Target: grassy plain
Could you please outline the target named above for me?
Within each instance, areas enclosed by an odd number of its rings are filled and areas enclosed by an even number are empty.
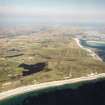
[[[58,80],[70,78],[75,78],[83,76],[86,76],[92,73],[104,73],[105,71],[105,63],[92,58],[89,54],[89,53],[79,47],[75,41],[74,39],[73,41],[72,35],[68,34],[69,35],[64,35],[64,33],[60,32],[59,34],[54,32],[42,32],[37,35],[23,36],[16,37],[12,39],[0,39],[0,91],[6,90],[24,85],[32,84],[56,80]],[[41,70],[41,71],[30,74],[26,76],[23,76],[23,71],[28,71],[28,70],[18,66],[22,64],[26,64],[29,66],[37,64],[38,63],[45,63],[47,64],[46,67]]]

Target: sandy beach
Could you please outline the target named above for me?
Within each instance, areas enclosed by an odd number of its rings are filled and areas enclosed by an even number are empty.
[[[88,53],[89,51],[90,57],[91,55],[94,59],[98,59],[99,61],[103,61],[95,52],[90,49],[85,47],[80,44],[80,40],[78,38],[74,38],[74,39],[77,43],[79,47],[87,51]]]
[[[93,80],[100,78],[104,78],[105,77],[105,73],[101,73],[103,74],[92,75],[85,77],[76,78],[72,79],[62,80],[49,82],[37,84],[32,85],[24,86],[18,88],[3,92],[0,93],[0,100],[2,100],[10,97],[13,96],[21,94],[28,92],[35,91],[42,89],[49,88],[50,87],[61,86],[62,85],[75,83],[84,81]]]

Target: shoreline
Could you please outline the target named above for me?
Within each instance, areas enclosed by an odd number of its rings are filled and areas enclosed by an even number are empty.
[[[61,80],[55,81],[47,82],[36,84],[31,85],[23,86],[13,89],[6,91],[0,93],[0,101],[1,101],[3,100],[14,96],[23,94],[27,92],[36,91],[43,89],[49,88],[51,87],[62,86],[67,84],[71,84],[75,83],[88,81],[95,80],[102,78],[105,78],[105,73],[100,73],[102,74],[95,74],[82,77],[78,78],[74,78]],[[74,38],[74,39],[80,48],[81,48],[89,52],[89,53],[92,57],[101,61],[103,60],[94,52],[90,49],[88,48],[86,48],[80,44],[80,40],[78,38]]]
[[[102,58],[99,57],[95,52],[90,49],[85,47],[80,44],[80,40],[78,38],[74,38],[74,39],[80,48],[81,48],[87,51],[88,53],[89,51],[89,55],[93,57],[93,58],[98,60],[102,62],[103,62]]]
[[[31,85],[24,86],[16,88],[11,90],[5,91],[0,93],[0,101],[1,101],[10,97],[13,97],[14,96],[23,94],[27,92],[37,91],[43,89],[50,88],[51,87],[62,86],[67,84],[71,84],[75,83],[88,81],[95,80],[102,78],[105,78],[105,73],[101,73],[101,74],[86,76],[88,77],[83,77],[71,79],[61,80],[49,82],[42,83]]]

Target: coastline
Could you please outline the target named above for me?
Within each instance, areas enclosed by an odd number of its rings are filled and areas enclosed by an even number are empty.
[[[80,44],[80,40],[78,38],[74,38],[74,39],[80,48],[81,48],[87,51],[88,53],[89,51],[90,56],[91,56],[95,59],[99,60],[99,61],[103,62],[103,61],[95,52],[90,49],[85,47]]]
[[[4,99],[14,96],[23,94],[27,92],[35,91],[43,89],[52,87],[61,86],[63,85],[75,83],[87,81],[94,80],[101,78],[105,78],[105,73],[101,73],[103,74],[92,75],[85,77],[76,78],[72,79],[62,80],[49,82],[37,84],[25,86],[19,87],[11,90],[5,91],[0,93],[0,101],[2,101]]]
[[[18,95],[23,94],[27,92],[35,91],[43,89],[52,87],[61,86],[67,84],[71,84],[86,81],[97,80],[95,79],[105,78],[105,73],[100,73],[102,74],[97,74],[89,75],[84,77],[69,79],[67,79],[55,81],[42,83],[32,85],[22,86],[11,90],[5,91],[0,93],[0,101],[7,98]],[[74,39],[77,43],[79,47],[89,52],[89,53],[92,57],[101,61],[103,60],[94,52],[90,49],[88,48],[86,48],[80,44],[80,40],[78,38],[74,38]]]

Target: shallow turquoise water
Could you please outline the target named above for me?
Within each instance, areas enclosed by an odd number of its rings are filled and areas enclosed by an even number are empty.
[[[105,48],[105,43],[94,42],[88,41],[86,43],[91,46],[96,47],[100,47],[98,48],[102,47]]]

